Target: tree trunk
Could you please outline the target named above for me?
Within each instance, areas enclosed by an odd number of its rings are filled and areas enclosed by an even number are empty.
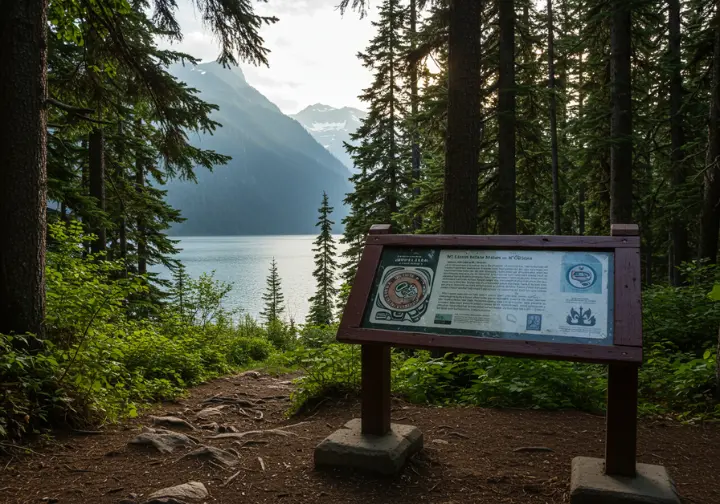
[[[90,230],[96,237],[91,246],[92,253],[104,252],[106,248],[106,231],[103,223],[105,208],[105,170],[104,147],[104,131],[100,128],[96,128],[90,133],[89,140],[89,176],[90,196],[95,198],[97,210],[101,215],[93,217],[91,220]]]
[[[480,47],[482,2],[475,0],[454,0],[450,2],[449,21],[448,88],[448,108],[443,218],[442,232],[450,234],[454,233],[475,234],[477,230],[478,184],[478,163],[480,143],[480,103],[481,81],[480,70],[481,56]]]
[[[498,118],[499,151],[497,205],[498,212],[497,217],[499,234],[516,234],[516,209],[515,134],[515,105],[516,101],[514,56],[515,48],[515,23],[514,0],[499,0],[499,25],[500,39],[499,43]]]
[[[718,341],[716,351],[716,387],[715,392],[716,400],[720,402],[720,328],[718,334]]]
[[[668,22],[669,26],[669,49],[671,64],[670,89],[670,121],[671,143],[671,170],[672,174],[671,181],[676,202],[685,182],[686,176],[684,164],[685,155],[683,150],[685,141],[682,110],[683,92],[681,68],[681,12],[679,0],[668,0],[669,12]],[[679,266],[689,258],[687,225],[686,220],[680,211],[673,212],[671,227],[671,245],[669,282],[676,287],[682,282]]]
[[[47,97],[47,0],[0,0],[0,68],[4,69],[0,84],[0,233],[3,242],[0,248],[0,333],[33,333],[39,337],[44,337],[46,220],[47,205],[46,134],[47,115],[45,101]]]
[[[560,198],[559,181],[557,119],[557,107],[554,51],[554,28],[552,6],[552,0],[547,0],[548,32],[548,86],[550,90],[550,105],[549,109],[550,117],[551,148],[552,170],[553,217],[554,235],[561,235],[561,221]]]
[[[611,93],[612,109],[611,132],[610,195],[610,223],[632,223],[632,135],[631,92],[631,7],[626,0],[612,0],[611,46]]]
[[[136,244],[137,248],[138,274],[142,275],[147,273],[147,243],[145,221],[141,210],[137,219],[137,240]],[[145,185],[145,170],[144,161],[138,157],[136,161],[136,189],[141,199],[143,196]]]
[[[714,47],[713,56],[712,83],[709,119],[707,157],[704,181],[703,207],[701,216],[700,257],[709,259],[711,263],[715,263],[717,259],[718,243],[718,229],[720,225],[720,171],[718,164],[720,153],[720,6],[716,5]]]
[[[417,132],[417,119],[419,99],[418,90],[418,65],[417,61],[413,61],[410,68],[410,85],[411,121],[410,125],[411,131],[411,159],[412,177],[415,184],[413,191],[414,198],[418,198],[420,194],[420,189],[418,185],[420,178],[420,151]],[[411,50],[415,50],[417,45],[417,0],[410,0],[410,40]],[[413,216],[413,230],[418,230],[421,226],[422,218],[418,215]]]

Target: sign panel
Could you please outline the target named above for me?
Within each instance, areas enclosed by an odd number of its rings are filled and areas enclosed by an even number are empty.
[[[367,328],[489,338],[608,345],[613,343],[613,296],[614,252],[598,251],[503,250],[384,247],[361,326]]]

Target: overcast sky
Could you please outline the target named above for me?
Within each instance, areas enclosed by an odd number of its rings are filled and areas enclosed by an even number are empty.
[[[309,105],[321,103],[336,107],[349,106],[366,109],[357,98],[363,88],[370,84],[371,73],[362,67],[356,56],[357,52],[363,50],[374,33],[371,23],[375,12],[360,21],[358,13],[347,11],[343,17],[336,8],[338,0],[269,0],[267,4],[254,3],[258,13],[273,15],[280,19],[276,24],[262,28],[261,33],[269,50],[269,67],[255,67],[245,64],[241,66],[249,83],[261,92],[288,114],[295,113]],[[191,0],[178,0],[178,18],[184,34],[184,40],[172,47],[206,61],[215,60],[219,53],[218,46],[209,31],[204,28],[198,13],[193,7]]]

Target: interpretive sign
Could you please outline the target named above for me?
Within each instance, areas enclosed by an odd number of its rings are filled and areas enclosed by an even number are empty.
[[[384,435],[390,431],[390,346],[430,349],[456,352],[567,360],[608,364],[606,472],[613,475],[634,476],[635,466],[638,367],[642,360],[642,333],[639,240],[637,225],[613,225],[611,236],[524,236],[392,235],[388,225],[378,225],[369,234],[337,335],[337,341],[362,344],[362,434]]]
[[[468,249],[406,248],[388,247],[383,250],[367,310],[361,327],[393,330],[431,332],[439,334],[573,343],[612,344],[613,280],[613,254],[609,252],[548,251],[493,249],[474,250]]]

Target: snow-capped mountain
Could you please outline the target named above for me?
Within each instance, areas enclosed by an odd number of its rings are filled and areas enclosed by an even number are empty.
[[[361,120],[366,116],[366,112],[350,107],[336,108],[321,104],[314,104],[291,116],[295,119],[322,145],[349,168],[353,168],[352,160],[345,150],[343,142],[350,142],[350,134],[354,133],[361,124]]]

